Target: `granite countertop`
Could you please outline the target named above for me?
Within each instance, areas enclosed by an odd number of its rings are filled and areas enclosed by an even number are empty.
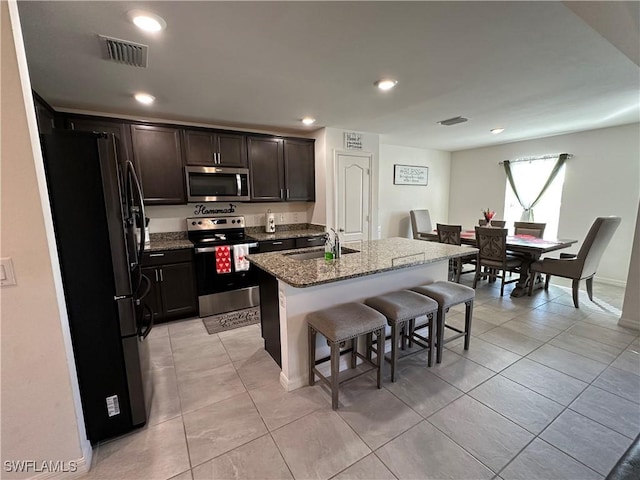
[[[276,231],[275,233],[257,232],[248,232],[247,236],[257,241],[280,240],[294,238],[321,236],[325,235],[325,232],[317,229],[301,229],[295,230]]]
[[[405,268],[410,266],[426,264],[476,253],[477,249],[472,247],[451,245],[404,238],[390,238],[363,242],[359,244],[349,244],[349,248],[353,248],[359,252],[343,254],[341,258],[326,262],[323,258],[300,260],[293,259],[287,254],[296,254],[324,250],[319,247],[248,255],[250,262],[288,284],[298,288],[308,287]]]
[[[163,233],[154,233],[150,234],[150,246],[145,247],[145,251],[173,250],[180,249],[187,249],[195,247],[192,242],[187,239],[187,232],[165,232]]]

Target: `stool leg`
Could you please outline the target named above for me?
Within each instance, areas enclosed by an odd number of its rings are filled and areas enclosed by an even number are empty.
[[[434,336],[434,325],[435,317],[434,313],[428,315],[429,324],[428,325],[428,354],[427,352],[428,367],[432,366],[433,353],[434,341],[433,334]]]
[[[466,308],[465,309],[465,331],[464,350],[469,350],[470,337],[472,317],[473,305],[473,300],[465,303]]]
[[[411,319],[408,323],[408,328],[407,326],[408,331],[407,336],[408,334],[408,347],[411,348],[413,347],[413,333],[415,329],[415,319]]]
[[[316,330],[310,326],[308,328],[308,350],[309,352],[308,359],[309,385],[312,386],[315,384],[315,376],[314,372],[315,362]]]
[[[369,361],[371,361],[372,357],[372,352],[373,334],[369,332],[366,336],[366,356]]]
[[[403,325],[394,322],[391,327],[392,333],[391,358],[391,382],[393,383],[395,380],[395,367],[397,362],[398,356],[398,338],[399,330]]]
[[[337,342],[331,344],[331,352],[330,356],[331,368],[331,381],[332,405],[332,409],[336,410],[338,407],[339,371],[340,355],[340,344]]]
[[[441,364],[442,358],[444,339],[444,334],[445,316],[443,308],[439,308],[437,314],[437,355],[436,362]]]
[[[385,339],[384,341],[385,333],[385,329],[383,328],[377,331],[377,341],[379,345],[377,355],[377,388],[379,389],[381,388],[381,384],[382,370],[384,365],[385,349]]]
[[[356,355],[357,351],[357,337],[351,340],[351,350],[352,348],[351,357],[351,368],[354,369],[356,368],[357,359]]]

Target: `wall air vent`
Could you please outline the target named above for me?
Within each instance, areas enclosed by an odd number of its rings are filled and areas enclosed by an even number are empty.
[[[469,121],[467,120],[469,119],[459,116],[457,117],[456,117],[436,122],[438,123],[438,124],[446,126],[450,126]]]
[[[148,58],[148,46],[128,41],[100,35],[98,35],[100,41],[103,47],[105,58],[112,61],[138,67],[147,68]]]

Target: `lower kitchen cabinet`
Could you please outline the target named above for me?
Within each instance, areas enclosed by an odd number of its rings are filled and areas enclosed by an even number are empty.
[[[151,290],[144,302],[154,311],[154,321],[159,322],[184,318],[197,315],[197,302],[195,276],[193,260],[193,252],[189,250],[171,250],[173,251],[148,252],[144,254],[142,273],[151,280]]]

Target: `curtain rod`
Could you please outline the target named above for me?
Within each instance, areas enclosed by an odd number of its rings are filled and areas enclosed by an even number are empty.
[[[541,156],[525,157],[520,158],[513,160],[509,160],[510,163],[516,163],[521,162],[542,160],[551,159],[557,159],[561,155],[565,155],[567,159],[573,157],[573,154],[562,153],[560,154],[549,154]],[[503,165],[504,163],[502,160],[498,165]]]

